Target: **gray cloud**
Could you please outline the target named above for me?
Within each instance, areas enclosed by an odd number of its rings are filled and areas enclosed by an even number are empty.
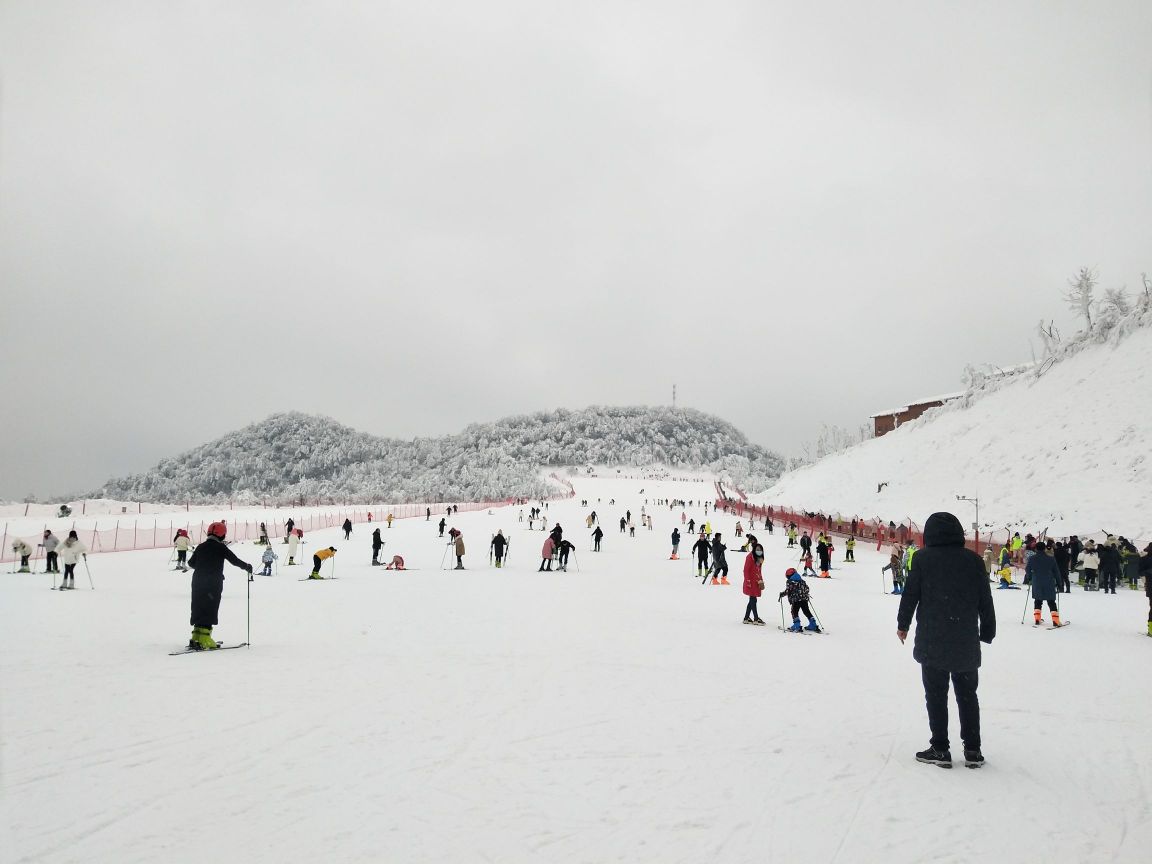
[[[955,388],[964,362],[1027,360],[1027,332],[1042,315],[1072,327],[1057,291],[1079,265],[1099,265],[1106,285],[1136,284],[1152,250],[1152,7],[1138,0],[1079,7],[1046,3],[581,3],[5,3],[0,6],[0,363],[7,386],[0,496],[82,490],[279,409],[322,412],[370,432],[404,437],[454,432],[470,422],[549,407],[666,402],[674,380],[686,404],[723,415],[761,443],[791,453],[826,421],[852,426],[887,404]]]

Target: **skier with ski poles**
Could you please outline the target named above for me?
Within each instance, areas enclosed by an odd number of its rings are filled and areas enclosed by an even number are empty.
[[[380,566],[379,554],[384,544],[381,535],[381,529],[378,527],[373,530],[372,537],[372,555],[371,566]]]
[[[604,534],[600,526],[598,524],[591,536],[593,540],[593,551],[597,552],[601,551],[601,542]]]
[[[323,561],[327,560],[335,555],[338,550],[332,546],[317,551],[313,557],[313,570],[308,579],[313,580],[323,580],[325,577],[320,576],[320,571]]]
[[[691,551],[695,553],[697,558],[697,575],[704,578],[709,569],[708,564],[709,562],[710,546],[705,536],[703,529],[701,529],[697,540],[692,547]]]
[[[805,630],[819,633],[821,629],[815,618],[810,606],[810,588],[799,573],[793,568],[788,568],[785,574],[786,580],[785,590],[779,593],[778,602],[786,596],[789,600],[792,625],[786,629],[790,632],[799,633]],[[799,615],[801,611],[809,621],[806,627],[801,627]]]
[[[76,565],[82,558],[86,559],[87,548],[79,541],[76,530],[72,530],[65,541],[61,544],[59,553],[61,561],[64,565],[64,573],[61,582],[60,590],[74,590],[74,574]]]
[[[191,590],[191,612],[190,623],[194,629],[188,647],[195,650],[214,650],[220,645],[212,638],[212,629],[218,622],[218,614],[224,579],[223,566],[226,561],[252,575],[253,567],[236,556],[225,544],[226,523],[219,521],[208,526],[206,539],[195,548],[188,562],[193,570]]]
[[[502,532],[502,530],[498,530],[497,534],[491,539],[490,546],[491,550],[494,556],[495,566],[498,569],[502,568],[507,541]]]
[[[59,538],[53,535],[51,531],[46,529],[43,536],[42,541],[39,545],[45,549],[46,557],[46,573],[59,573],[58,554],[56,550],[60,543]]]
[[[574,545],[569,541],[565,539],[560,541],[557,547],[557,555],[558,569],[563,572],[567,572],[567,566],[569,557],[574,549]]]
[[[671,535],[672,545],[672,551],[669,560],[678,560],[678,552],[681,536],[678,528],[674,528]]]
[[[730,584],[727,578],[728,570],[725,553],[727,548],[722,542],[720,532],[716,532],[712,543],[711,550],[713,563],[712,566],[712,584],[728,585]],[[719,575],[719,581],[716,579]]]

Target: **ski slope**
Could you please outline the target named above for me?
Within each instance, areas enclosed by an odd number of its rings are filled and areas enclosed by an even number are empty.
[[[928,738],[918,666],[894,635],[897,598],[881,593],[880,552],[858,547],[858,563],[837,566],[833,580],[811,580],[814,603],[830,635],[792,635],[742,624],[741,567],[728,515],[712,519],[730,540],[731,587],[701,586],[689,557],[670,562],[668,536],[680,513],[648,504],[656,527],[629,539],[615,524],[627,507],[637,517],[646,497],[700,498],[710,484],[573,478],[578,499],[549,504],[549,526],[559,520],[580,550],[568,573],[536,573],[544,534],[518,522],[516,507],[455,517],[467,547],[464,572],[439,569],[445,548],[433,521],[404,520],[385,530],[385,558],[398,551],[414,569],[403,574],[370,567],[369,530],[361,524],[347,543],[334,529],[306,539],[338,548],[334,581],[302,582],[303,565],[251,583],[251,649],[170,657],[188,638],[189,575],[167,570],[167,550],[92,555],[93,592],[81,567],[74,592],[53,592],[45,574],[3,575],[0,725],[0,858],[7,862],[530,862],[903,862],[944,861],[1144,862],[1152,845],[1152,747],[1146,729],[1152,693],[1142,593],[1072,594],[1063,606],[1072,626],[1056,633],[1020,625],[1023,592],[995,592],[1000,636],[986,650],[981,689],[986,768],[945,771],[912,760]],[[228,642],[246,638],[246,582],[241,571],[229,571],[216,637]],[[791,558],[783,537],[760,534],[768,553],[762,613],[772,626],[780,620],[774,599]],[[605,524],[604,552],[589,552],[579,498],[589,497]],[[489,568],[486,544],[497,527],[513,538],[506,570]],[[240,543],[235,551],[255,565],[260,548]]]
[[[955,495],[978,496],[984,535],[992,528],[1039,532],[1047,527],[1051,536],[1098,536],[1101,529],[1141,540],[1140,549],[1152,538],[1152,513],[1146,505],[1152,483],[1152,402],[1146,398],[1152,362],[1152,321],[1117,342],[1093,345],[1053,366],[1039,379],[1027,375],[961,410],[946,406],[892,432],[788,474],[763,495],[753,496],[757,502],[900,522],[910,517],[921,525],[930,512],[956,507],[965,526],[973,521],[972,505],[956,503]]]

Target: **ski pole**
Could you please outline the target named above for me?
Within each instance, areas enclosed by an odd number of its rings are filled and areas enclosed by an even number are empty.
[[[578,561],[578,557],[576,554],[575,547],[572,550],[572,556],[574,561],[576,565],[578,574],[580,573],[580,566]]]
[[[247,631],[246,640],[248,647],[251,647],[251,605],[250,601],[251,593],[251,586],[252,580],[250,571],[249,575],[250,577],[246,584],[246,605]]]
[[[824,629],[822,622],[816,610],[814,603],[809,598],[809,608],[811,609],[813,617],[822,632]]]
[[[1028,605],[1032,598],[1031,595],[1031,589],[1026,594],[1025,600],[1026,600],[1020,623],[1024,625],[1027,615]]]
[[[91,590],[94,590],[94,586],[91,575],[90,570],[87,563],[87,557],[84,553],[83,558],[85,569],[89,579],[90,585]]]
[[[785,619],[784,610],[784,597],[778,597],[778,602],[780,610],[781,618],[781,630],[786,631]]]

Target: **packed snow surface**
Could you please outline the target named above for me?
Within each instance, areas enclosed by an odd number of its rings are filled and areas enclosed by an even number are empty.
[[[1152,745],[1147,726],[1152,694],[1143,593],[1073,594],[1063,601],[1069,628],[1054,632],[1020,625],[1023,591],[993,591],[1001,629],[985,652],[981,680],[986,768],[946,771],[913,761],[929,738],[918,666],[894,634],[897,598],[882,593],[881,552],[860,547],[857,564],[837,564],[833,580],[811,580],[814,603],[830,635],[784,635],[774,597],[793,558],[779,532],[767,541],[765,628],[745,626],[734,516],[712,518],[729,541],[732,586],[701,586],[684,542],[680,561],[669,561],[669,534],[681,514],[644,499],[711,497],[709,484],[574,478],[577,496],[590,498],[607,532],[602,553],[591,553],[579,499],[549,505],[548,518],[579,544],[569,573],[537,573],[544,534],[518,521],[516,506],[455,517],[467,543],[466,571],[440,570],[445,544],[421,517],[384,529],[386,559],[399,552],[413,569],[403,574],[369,566],[370,528],[359,524],[348,542],[335,530],[310,534],[305,559],[317,545],[336,545],[335,581],[300,582],[308,567],[287,567],[282,544],[278,574],[251,582],[229,569],[217,637],[229,643],[245,639],[247,590],[251,590],[251,649],[168,657],[188,640],[189,575],[169,570],[167,549],[89,556],[94,592],[81,566],[74,592],[54,592],[46,574],[3,575],[0,729],[3,742],[0,856],[5,862],[529,862],[904,862],[943,861],[1144,862],[1152,845]],[[498,527],[513,538],[507,569],[489,567],[486,544]],[[630,508],[637,536],[619,533],[618,520]],[[245,542],[234,551],[256,564],[261,550]],[[638,527],[643,506],[655,517],[653,532]]]
[[[929,513],[955,508],[966,526],[975,516],[971,505],[956,503],[955,495],[979,497],[982,533],[993,527],[1000,538],[1005,528],[1039,531],[1047,527],[1050,535],[1096,535],[1102,530],[1152,541],[1152,511],[1147,507],[1152,480],[1152,402],[1147,396],[1152,367],[1152,327],[1145,326],[1118,342],[1095,345],[1052,366],[1038,380],[1031,373],[962,409],[946,405],[893,432],[785,475],[776,485],[754,500],[777,505],[900,522],[909,518],[922,525]]]

